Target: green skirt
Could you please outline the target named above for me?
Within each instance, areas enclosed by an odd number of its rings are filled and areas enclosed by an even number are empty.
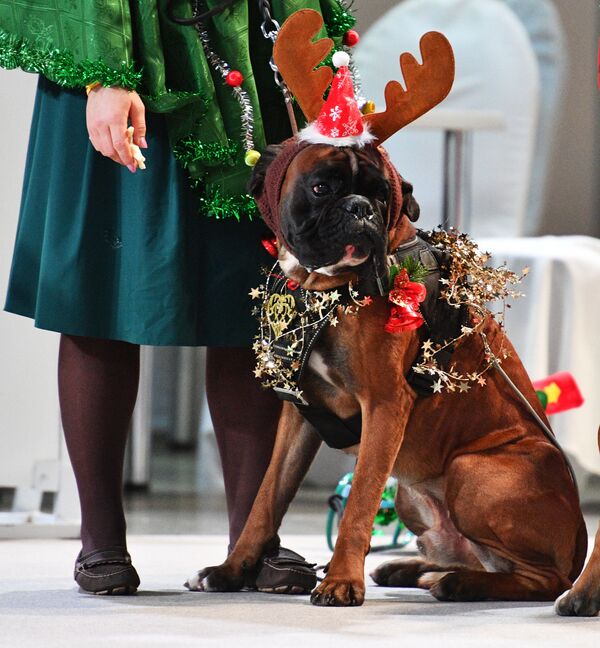
[[[147,345],[249,346],[257,327],[248,290],[261,283],[260,269],[272,262],[259,241],[268,233],[263,223],[210,219],[197,213],[197,199],[171,152],[163,117],[147,114],[148,139],[147,170],[134,174],[96,152],[89,142],[85,122],[86,97],[82,92],[67,91],[40,77],[32,123],[20,215],[5,310],[33,318],[37,327],[74,335],[118,340]]]

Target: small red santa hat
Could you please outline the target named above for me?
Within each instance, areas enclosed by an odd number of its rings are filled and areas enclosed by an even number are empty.
[[[299,135],[300,139],[312,143],[322,143],[337,146],[355,146],[362,147],[375,139],[363,122],[362,115],[355,98],[353,84],[349,68],[349,56],[346,52],[338,51],[332,57],[333,65],[338,68],[331,85],[330,91],[317,119],[302,130]]]

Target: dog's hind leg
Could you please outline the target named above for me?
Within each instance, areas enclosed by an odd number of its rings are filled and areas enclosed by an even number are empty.
[[[433,575],[426,575],[429,592],[439,600],[446,601],[477,601],[486,600],[541,601],[551,601],[555,599],[558,593],[562,591],[568,581],[556,571],[539,569],[521,571],[517,569],[512,573],[484,572],[479,571],[459,570],[442,575],[439,579],[430,578]]]
[[[418,558],[402,558],[386,562],[376,568],[370,575],[377,585],[392,587],[419,587],[428,588],[431,581],[439,580],[445,573],[462,569],[479,570],[483,571],[484,567],[471,542],[458,532],[443,501],[440,481],[432,480],[408,487],[399,485],[396,498],[396,507],[399,517],[410,530],[417,535],[417,547],[422,556]]]
[[[295,406],[285,402],[277,432],[272,458],[243,531],[234,549],[225,562],[221,566],[208,567],[200,571],[188,581],[188,587],[193,590],[210,591],[238,591],[245,585],[245,572],[252,572],[257,562],[269,544],[278,542],[277,533],[284,515],[314,458],[322,441],[310,424],[306,422]]]
[[[442,600],[468,601],[481,600],[552,600],[571,585],[571,580],[579,574],[587,540],[576,493],[560,453],[543,439],[527,438],[500,448],[459,455],[453,459],[446,473],[446,501],[453,520],[460,533],[469,538],[486,568],[486,573],[463,569],[446,575],[437,582],[429,582],[431,594]]]

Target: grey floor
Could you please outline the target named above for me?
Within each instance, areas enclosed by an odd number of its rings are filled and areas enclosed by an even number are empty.
[[[136,597],[99,597],[79,593],[72,579],[72,565],[80,546],[78,540],[4,540],[0,544],[0,646],[24,648],[102,647],[109,645],[145,648],[153,646],[226,646],[262,648],[266,645],[329,648],[423,646],[430,648],[502,648],[506,646],[537,648],[596,648],[600,634],[600,619],[575,619],[555,616],[552,603],[440,603],[424,590],[376,587],[367,576],[366,604],[359,608],[315,608],[306,596],[267,595],[254,592],[208,594],[188,592],[181,583],[197,569],[223,561],[227,546],[227,517],[223,495],[203,496],[192,493],[194,470],[189,454],[165,452],[154,457],[152,488],[146,492],[130,492],[127,496],[129,547],[143,583]],[[284,543],[321,565],[330,559],[324,531],[329,489],[303,489],[290,509],[281,534]],[[600,518],[600,506],[585,507],[591,534]],[[371,552],[366,559],[366,574],[388,556]],[[414,556],[414,544],[394,553]]]

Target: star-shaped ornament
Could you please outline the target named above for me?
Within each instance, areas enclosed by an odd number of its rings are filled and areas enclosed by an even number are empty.
[[[433,393],[441,393],[442,391],[442,384],[441,380],[438,380],[433,383]]]
[[[252,299],[258,299],[261,297],[262,291],[258,288],[252,288],[248,294],[250,295]]]

